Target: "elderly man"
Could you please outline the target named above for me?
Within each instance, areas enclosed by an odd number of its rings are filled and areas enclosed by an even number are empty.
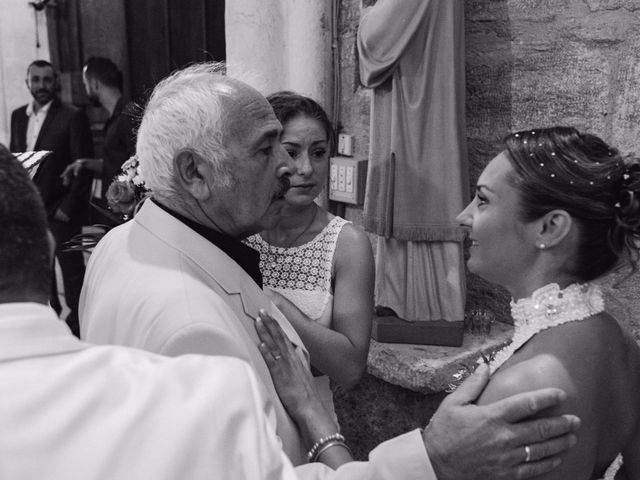
[[[307,356],[301,341],[289,323],[262,292],[257,253],[242,244],[239,239],[272,226],[277,219],[293,164],[278,140],[282,129],[267,101],[257,91],[238,80],[221,75],[213,64],[190,66],[159,83],[149,101],[138,132],[136,148],[142,176],[153,194],[133,220],[113,229],[100,242],[91,257],[81,298],[81,331],[83,338],[93,342],[127,345],[173,356],[189,353],[234,356],[248,361],[256,372],[264,394],[272,401],[276,417],[272,419],[284,450],[295,465],[306,462],[304,445],[296,425],[282,404],[258,347],[259,342],[253,323],[261,308],[272,314],[304,360]],[[558,459],[550,456],[568,447],[574,437],[564,434],[576,425],[569,419],[557,418],[540,423],[510,424],[531,413],[527,406],[532,398],[510,399],[509,405],[521,407],[518,416],[505,404],[480,408],[454,402],[446,405],[436,414],[437,424],[428,429],[424,439],[440,479],[493,477],[498,478],[525,478],[550,469]],[[415,432],[396,439],[392,450],[384,458],[404,458],[401,469],[396,465],[378,478],[402,478],[418,471],[427,475],[423,438]],[[557,393],[547,392],[542,396],[553,404],[558,400]],[[233,391],[233,385],[219,384],[221,394]]]

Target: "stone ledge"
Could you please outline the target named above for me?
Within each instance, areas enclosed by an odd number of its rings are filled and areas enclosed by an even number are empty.
[[[448,347],[425,345],[386,343],[381,343],[372,339],[367,364],[367,372],[384,381],[419,393],[430,394],[444,391],[461,365],[473,366],[482,351],[486,354],[502,346],[511,340],[513,332],[513,326],[501,322],[497,322],[492,325],[491,335],[486,338],[465,332],[463,343],[461,347]]]

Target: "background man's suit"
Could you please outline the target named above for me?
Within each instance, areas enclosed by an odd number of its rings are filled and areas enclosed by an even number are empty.
[[[60,176],[66,167],[76,159],[93,157],[93,147],[92,138],[87,117],[81,110],[61,102],[58,98],[54,98],[40,130],[34,150],[49,150],[53,152],[40,164],[33,179],[41,193],[47,213],[50,228],[55,238],[58,248],[56,255],[62,270],[66,303],[71,310],[66,320],[74,334],[78,334],[78,302],[84,274],[84,265],[81,253],[60,252],[60,246],[79,232],[86,217],[90,187],[90,176],[83,174],[75,178],[71,185],[65,186]],[[29,119],[26,112],[26,105],[17,109],[12,113],[10,151],[21,152],[26,150],[26,136]],[[55,212],[59,209],[69,217],[70,222],[62,222],[54,219]],[[58,305],[55,287],[52,292],[52,305]]]

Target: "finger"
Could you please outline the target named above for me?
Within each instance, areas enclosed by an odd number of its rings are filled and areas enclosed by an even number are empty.
[[[263,346],[270,352],[276,349],[275,342],[270,331],[265,324],[265,319],[259,316],[256,320],[255,325],[256,330]]]
[[[276,346],[280,349],[285,350],[289,347],[293,348],[289,339],[284,332],[276,320],[263,309],[260,309],[259,316],[263,321],[266,328],[269,332]]]
[[[280,357],[273,354],[273,351],[262,341],[258,346],[258,348],[269,369],[273,373],[280,366],[281,362],[279,362]]]
[[[519,446],[510,450],[503,458],[504,464],[517,466],[521,464],[538,462],[551,459],[568,450],[577,444],[577,437],[572,434],[568,434],[539,443],[528,444],[529,452],[529,462],[527,462],[527,455],[525,446]]]
[[[486,406],[487,413],[494,416],[496,418],[500,418],[510,423],[514,423],[524,418],[526,418],[540,411],[550,407],[559,405],[566,400],[566,395],[564,391],[556,388],[547,388],[534,391],[521,393],[504,399]]]
[[[573,415],[564,415],[562,416],[545,418],[523,422],[513,426],[513,431],[514,435],[513,444],[515,447],[538,443],[575,432],[580,428],[580,419]]]
[[[531,478],[547,473],[558,467],[561,463],[561,459],[557,457],[546,459],[544,460],[522,464],[517,467],[515,478],[520,480]],[[505,477],[508,478],[513,478],[515,477]]]
[[[256,325],[263,329],[264,329],[264,336],[263,341],[266,345],[274,359],[275,360],[280,360],[283,355],[289,355],[292,353],[287,350],[287,344],[284,339],[280,338],[279,332],[280,328],[276,321],[271,318],[264,310],[260,310],[259,316],[256,320]]]
[[[476,369],[472,375],[467,379],[452,393],[444,400],[449,404],[451,403],[455,404],[464,405],[473,402],[481,394],[489,379],[489,369],[487,365],[481,364]]]
[[[529,445],[530,455],[530,459],[535,462],[536,461],[546,459],[557,455],[575,446],[577,442],[577,437],[573,434],[568,434],[541,443],[537,443]],[[520,455],[524,456],[524,460],[526,460],[526,452],[524,448],[520,448],[524,452]]]

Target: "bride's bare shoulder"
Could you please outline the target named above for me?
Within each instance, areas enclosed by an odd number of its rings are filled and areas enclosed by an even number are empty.
[[[610,374],[610,354],[612,349],[624,349],[624,334],[613,317],[603,312],[583,321],[566,323],[540,332],[514,354],[493,376],[482,397],[482,401],[488,403],[514,394],[541,388],[555,387],[565,390],[568,395],[584,398],[595,392],[598,384]]]

